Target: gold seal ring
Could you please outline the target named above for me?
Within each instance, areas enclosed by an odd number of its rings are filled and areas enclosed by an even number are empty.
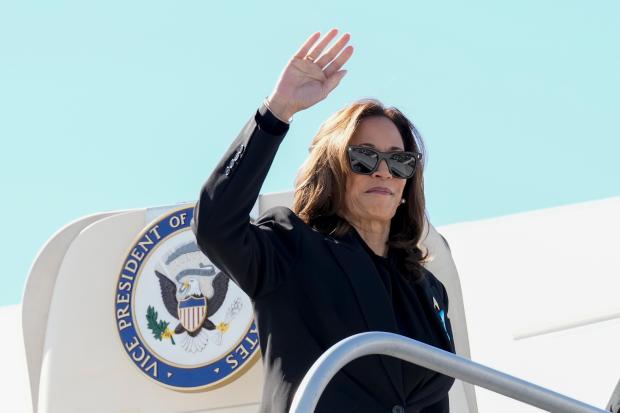
[[[305,58],[305,60],[310,60],[308,61],[314,62],[314,61],[316,58],[310,55],[307,55]]]

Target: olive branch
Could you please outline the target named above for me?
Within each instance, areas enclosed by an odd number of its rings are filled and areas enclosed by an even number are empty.
[[[148,324],[147,323],[148,328],[152,331],[153,335],[157,340],[162,341],[162,338],[169,338],[174,346],[175,342],[173,336],[173,331],[168,328],[169,324],[168,322],[161,320],[158,321],[158,314],[153,306],[148,306],[147,311],[146,317]]]

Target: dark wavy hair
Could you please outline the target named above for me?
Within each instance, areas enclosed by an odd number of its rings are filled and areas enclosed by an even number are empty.
[[[323,233],[339,237],[349,233],[353,227],[339,214],[343,209],[347,175],[351,173],[346,151],[347,146],[363,119],[380,115],[391,120],[399,130],[406,151],[414,151],[422,154],[422,158],[418,163],[413,177],[407,180],[402,197],[408,201],[403,205],[399,206],[391,221],[388,245],[401,272],[414,281],[419,281],[423,275],[422,264],[428,257],[428,253],[419,247],[426,224],[423,171],[426,157],[422,140],[417,130],[411,121],[396,108],[384,106],[380,101],[373,99],[364,99],[352,103],[334,114],[322,124],[312,141],[309,156],[302,166],[296,179],[293,210],[304,222]]]

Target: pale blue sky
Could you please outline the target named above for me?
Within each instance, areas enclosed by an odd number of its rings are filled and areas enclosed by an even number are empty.
[[[311,32],[335,27],[350,32],[356,51],[346,67],[350,71],[334,94],[317,106],[297,115],[262,192],[289,191],[313,133],[328,115],[352,100],[372,96],[401,109],[417,124],[426,142],[429,158],[426,179],[429,214],[435,226],[620,195],[618,153],[620,149],[620,48],[620,4],[616,1],[490,1],[314,2],[266,1],[257,2],[153,1],[0,1],[0,122],[3,237],[0,246],[3,271],[0,305],[19,303],[29,266],[44,242],[65,223],[98,211],[153,206],[194,200],[202,183],[237,132],[273,86],[285,62]]]

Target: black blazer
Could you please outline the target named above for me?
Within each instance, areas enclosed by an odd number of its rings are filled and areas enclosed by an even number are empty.
[[[249,214],[259,195],[259,191],[285,133],[272,135],[257,125],[256,117],[251,117],[203,187],[195,211],[192,227],[202,250],[218,267],[227,273],[252,299],[259,333],[265,373],[261,412],[287,412],[298,385],[314,361],[331,346],[342,339],[361,332],[372,331],[398,332],[388,295],[371,259],[351,235],[338,240],[322,234],[305,224],[289,208],[279,207],[270,210],[255,223],[250,223]],[[334,377],[320,399],[316,412],[442,412],[448,410],[447,393],[453,381],[437,375],[420,391],[405,401],[400,363],[397,359],[383,356],[370,356],[353,361]],[[429,271],[423,281],[426,305],[433,309],[433,297],[448,311],[448,300],[445,288]],[[444,348],[454,352],[453,340],[442,334]],[[438,315],[431,324],[444,331]],[[448,331],[452,338],[449,319],[445,318]]]

